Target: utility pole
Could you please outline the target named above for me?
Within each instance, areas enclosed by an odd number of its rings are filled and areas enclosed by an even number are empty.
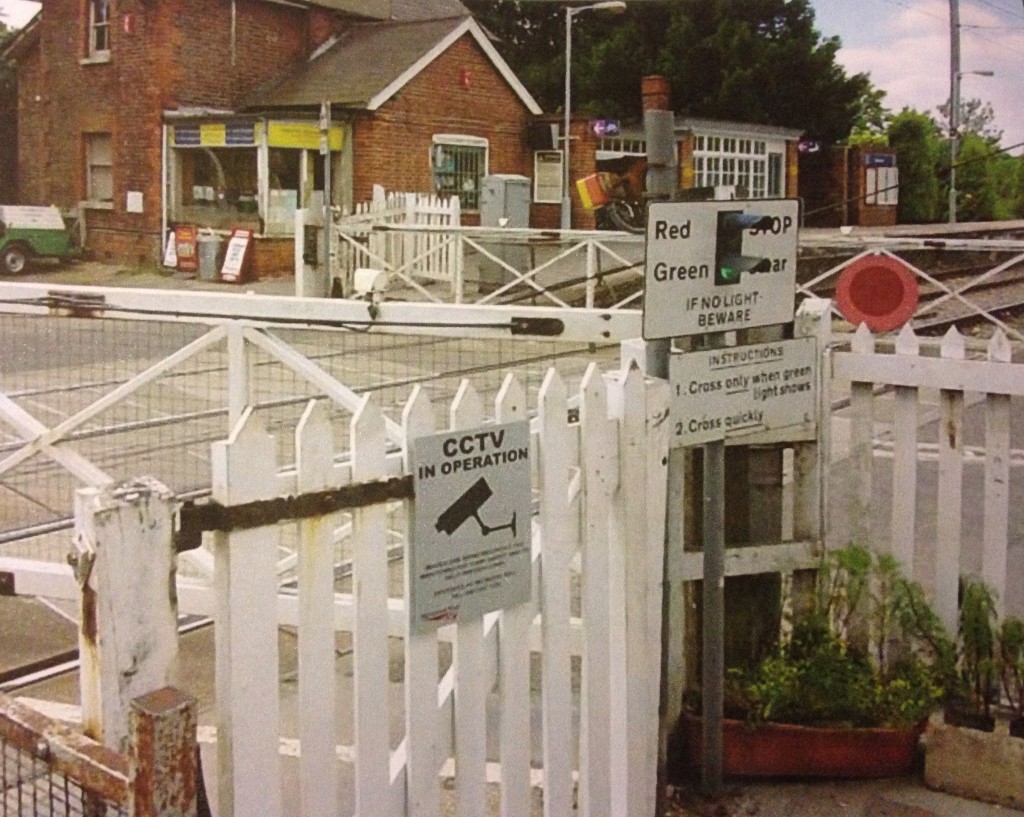
[[[955,225],[957,219],[957,207],[955,175],[958,156],[960,92],[960,39],[959,0],[949,0],[950,8],[950,103],[949,118],[950,152],[948,222]]]

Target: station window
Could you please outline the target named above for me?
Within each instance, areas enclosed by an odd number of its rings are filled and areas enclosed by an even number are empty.
[[[110,133],[93,133],[85,135],[86,179],[86,197],[88,201],[96,203],[109,203],[113,201],[113,176],[112,139]]]
[[[432,142],[430,160],[435,192],[441,196],[458,196],[461,210],[478,210],[480,205],[480,194],[483,178],[487,175],[488,155],[488,142],[483,138],[459,135],[434,135]]]
[[[109,0],[89,0],[88,9],[88,55],[90,59],[101,59],[110,55],[110,13]]]
[[[735,186],[740,197],[760,198],[781,196],[783,192],[783,154],[776,152],[777,143],[773,142],[769,152],[769,143],[759,139],[714,136],[695,134],[693,162],[695,187]]]

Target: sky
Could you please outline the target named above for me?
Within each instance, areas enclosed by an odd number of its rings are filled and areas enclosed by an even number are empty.
[[[811,0],[818,30],[825,36],[839,36],[843,44],[837,58],[848,73],[868,72],[875,86],[886,92],[885,105],[895,113],[907,106],[938,117],[936,108],[948,99],[950,90],[950,59],[949,0]],[[992,104],[996,117],[995,126],[1004,132],[1003,147],[1024,142],[1024,0],[960,0],[961,44],[961,72],[994,71],[994,77],[966,74],[961,81],[962,99],[977,98]],[[0,0],[0,14],[9,26],[20,27],[38,10],[41,4],[24,0]]]

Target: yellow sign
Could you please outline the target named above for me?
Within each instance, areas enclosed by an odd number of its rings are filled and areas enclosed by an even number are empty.
[[[270,121],[268,125],[268,144],[273,147],[282,147],[308,149],[316,150],[320,148],[321,133],[316,123],[310,123]],[[343,143],[342,127],[333,125],[329,130],[329,146],[332,151],[341,151]]]
[[[205,146],[222,146],[226,144],[226,125],[223,123],[206,123],[200,125],[200,143]]]

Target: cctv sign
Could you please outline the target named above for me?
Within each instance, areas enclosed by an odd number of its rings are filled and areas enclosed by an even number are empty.
[[[643,337],[648,340],[713,333],[792,322],[794,313],[799,202],[795,200],[736,200],[699,202],[656,202],[649,205],[646,240],[645,299],[643,318]]]
[[[414,522],[406,557],[409,561],[411,622],[414,629],[426,630],[531,600],[531,528],[532,502],[528,420],[418,437],[411,441],[414,494]]]

